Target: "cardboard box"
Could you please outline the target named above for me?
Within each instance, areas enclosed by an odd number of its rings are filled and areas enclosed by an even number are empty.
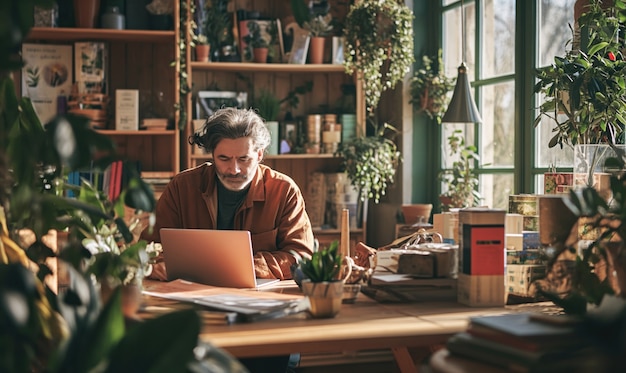
[[[457,283],[457,302],[473,307],[504,306],[506,303],[505,280],[504,275],[473,276],[459,273]]]
[[[505,211],[496,209],[472,208],[467,209],[463,209],[459,211],[459,272],[470,275],[504,275],[505,253]]]
[[[544,194],[561,194],[568,191],[573,185],[573,173],[544,173]]]
[[[507,234],[509,233],[505,234],[505,246],[506,250],[517,250],[521,251],[523,248],[523,241],[524,243],[523,235],[522,233],[516,234]]]
[[[521,234],[523,230],[524,222],[524,216],[520,214],[507,213],[505,220],[505,234]]]
[[[453,244],[458,243],[458,212],[442,212],[444,213],[433,214],[433,230],[441,235],[445,243]]]
[[[534,249],[527,250],[506,250],[506,262],[507,266],[510,264],[539,264],[544,265],[546,261],[546,255],[545,250],[541,249],[536,250]]]
[[[116,130],[139,130],[139,91],[135,89],[116,89],[115,118],[115,126]]]
[[[508,293],[511,294],[525,297],[534,296],[534,290],[530,287],[533,281],[544,277],[546,273],[546,265],[537,264],[533,265],[509,264],[506,269],[506,288]]]

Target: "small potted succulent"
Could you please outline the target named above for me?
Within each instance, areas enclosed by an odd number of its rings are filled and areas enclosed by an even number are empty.
[[[345,259],[340,252],[338,241],[334,241],[326,248],[320,248],[316,247],[311,257],[307,258],[297,255],[297,266],[294,272],[300,275],[294,276],[300,278],[302,290],[309,300],[310,304],[310,313],[315,318],[323,318],[334,317],[340,310],[342,304],[344,279],[350,276],[351,267],[347,266],[348,271],[347,275],[342,276],[342,265]]]

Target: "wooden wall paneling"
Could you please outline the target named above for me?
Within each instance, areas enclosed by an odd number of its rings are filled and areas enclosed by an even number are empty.
[[[312,76],[313,82],[313,90],[310,95],[309,108],[309,113],[322,114],[329,112],[329,106],[331,101],[329,99],[328,83],[329,79],[328,74],[316,74]]]
[[[115,90],[123,88],[127,85],[127,81],[128,70],[132,68],[125,63],[118,63],[118,61],[126,61],[126,50],[125,43],[119,42],[108,42],[108,73],[109,95],[112,99],[112,109],[114,106]],[[109,128],[115,128],[113,126]]]
[[[170,64],[174,59],[174,52],[169,44],[154,44],[153,49],[152,58],[155,62],[152,80],[153,91],[152,100],[152,104],[154,115],[159,118],[164,118],[173,119],[175,114],[175,108],[174,106],[175,100],[174,96],[176,92],[174,88],[175,73],[174,68]]]

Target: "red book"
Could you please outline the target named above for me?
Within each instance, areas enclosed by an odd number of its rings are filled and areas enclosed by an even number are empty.
[[[116,177],[117,161],[115,161],[110,164],[109,169],[108,197],[112,202],[115,198],[115,185]]]
[[[115,164],[116,164],[115,168],[114,179],[114,191],[112,200],[114,200],[118,198],[121,192],[122,179],[123,163],[122,161],[116,161]]]

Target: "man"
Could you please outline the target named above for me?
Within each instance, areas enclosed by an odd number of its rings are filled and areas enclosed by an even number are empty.
[[[265,149],[270,145],[270,134],[262,118],[249,109],[224,108],[216,111],[207,121],[201,131],[190,136],[189,143],[203,148],[213,156],[213,164],[208,163],[182,172],[172,179],[158,201],[156,209],[156,222],[152,231],[146,229],[140,238],[160,243],[159,228],[224,229],[249,230],[251,233],[256,277],[263,278],[291,279],[290,267],[296,260],[291,251],[307,258],[312,252],[314,238],[301,191],[291,178],[261,164]],[[151,277],[162,280],[167,280],[166,268],[162,262],[155,265]]]

